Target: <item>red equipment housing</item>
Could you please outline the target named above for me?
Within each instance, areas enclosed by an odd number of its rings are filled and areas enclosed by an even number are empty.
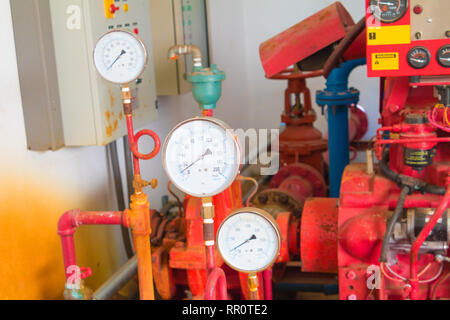
[[[450,287],[449,247],[450,241],[450,169],[449,126],[437,125],[431,114],[438,105],[436,119],[440,121],[444,118],[449,107],[449,69],[437,64],[435,59],[422,69],[414,69],[408,64],[407,53],[413,47],[422,46],[433,52],[450,41],[444,32],[440,38],[416,40],[417,35],[409,30],[417,30],[417,21],[412,15],[429,14],[429,21],[436,21],[441,16],[436,9],[441,4],[447,6],[448,1],[440,1],[440,4],[408,0],[408,9],[404,16],[394,23],[389,24],[376,21],[369,6],[375,2],[367,0],[367,38],[368,76],[385,77],[382,81],[382,103],[380,125],[374,147],[380,162],[377,173],[373,169],[373,160],[369,156],[367,164],[354,164],[347,167],[342,178],[340,199],[307,199],[301,222],[301,247],[303,270],[314,272],[339,272],[340,299],[352,300],[361,299],[450,299]],[[385,69],[375,63],[382,56],[396,61],[380,63]],[[414,10],[420,2],[423,10]]]

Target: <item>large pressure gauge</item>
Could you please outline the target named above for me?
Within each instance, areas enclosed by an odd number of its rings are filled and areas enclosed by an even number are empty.
[[[370,8],[375,18],[380,21],[386,23],[392,23],[400,19],[407,13],[408,5],[408,0],[370,0]]]
[[[241,146],[237,138],[226,124],[219,120],[208,117],[199,117],[182,122],[171,131],[166,139],[163,149],[163,166],[172,183],[183,192],[196,197],[209,197],[219,194],[231,185],[239,173],[241,162]]]
[[[281,244],[280,232],[277,223],[271,215],[261,209],[253,208],[243,208],[234,212],[224,220],[219,228],[217,236],[217,246],[220,253],[226,264],[235,270],[246,273],[255,273],[260,272],[272,266],[278,257]]]
[[[98,41],[95,47],[94,54],[94,62],[97,69],[101,76],[107,81],[118,84],[127,84],[139,78],[144,71],[147,63],[147,51],[145,46],[139,38],[130,32],[124,31],[111,31],[102,36]]]

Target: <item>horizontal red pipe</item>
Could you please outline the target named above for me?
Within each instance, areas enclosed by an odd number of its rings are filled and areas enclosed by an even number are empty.
[[[70,266],[76,266],[76,254],[73,236],[76,230],[76,228],[82,225],[118,225],[122,224],[123,216],[123,212],[82,212],[79,210],[73,210],[67,212],[60,217],[58,224],[58,234],[61,238],[62,247],[66,279],[72,274],[67,273]]]

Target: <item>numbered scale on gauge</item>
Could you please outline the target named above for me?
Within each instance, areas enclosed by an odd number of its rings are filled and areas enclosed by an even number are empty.
[[[207,197],[219,194],[231,185],[238,175],[241,164],[241,147],[237,137],[233,135],[230,128],[222,121],[207,117],[198,117],[183,122],[173,129],[166,140],[163,149],[163,166],[172,183],[183,192],[196,197]]]
[[[146,48],[142,41],[135,35],[127,31],[116,30],[107,33],[100,38],[95,46],[94,55],[94,60],[95,66],[102,77],[107,81],[118,84],[127,84],[139,78],[144,71],[146,66],[148,57]]]
[[[408,5],[408,0],[370,0],[370,8],[374,15],[376,19],[385,23],[392,23],[400,19],[407,13]]]
[[[281,243],[280,233],[279,228],[276,222],[270,214],[262,210],[255,208],[244,208],[236,211],[226,218],[219,228],[217,236],[217,247],[226,264],[237,271],[247,273],[255,273],[260,272],[272,266],[278,257]]]

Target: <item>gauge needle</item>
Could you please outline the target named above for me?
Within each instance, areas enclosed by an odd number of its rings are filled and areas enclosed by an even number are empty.
[[[256,238],[257,240],[256,235],[252,235],[252,236],[241,244],[236,247],[235,248],[231,250],[231,252],[237,249],[247,243],[251,241],[252,240],[256,240]]]
[[[108,70],[112,68],[117,61],[125,54],[126,54],[126,51],[124,50],[122,50],[120,54],[109,67]]]
[[[181,171],[181,173],[183,173],[188,169],[190,168],[198,162],[204,159],[206,156],[211,155],[212,155],[212,151],[208,148],[203,155],[201,155],[198,159]]]

